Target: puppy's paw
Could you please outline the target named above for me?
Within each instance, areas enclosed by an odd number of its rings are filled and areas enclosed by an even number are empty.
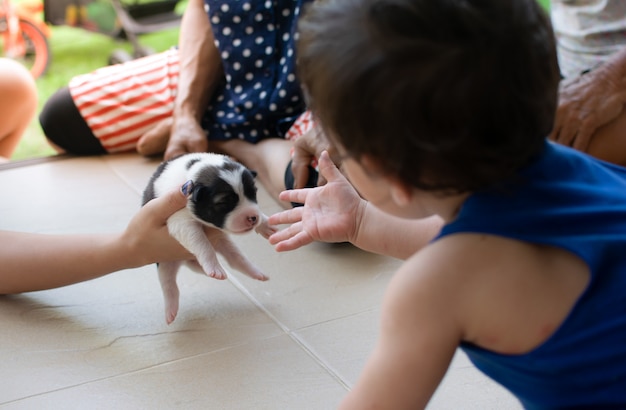
[[[256,232],[261,235],[267,240],[270,236],[278,231],[278,228],[275,226],[269,225],[268,221],[266,217],[264,217],[262,221],[259,223],[255,229]]]
[[[243,273],[245,273],[252,278],[261,281],[265,281],[269,280],[269,277],[263,273],[263,272],[256,268],[253,269],[245,272]]]
[[[222,267],[218,265],[214,269],[210,270],[205,270],[205,271],[209,277],[219,280],[223,280],[227,278],[227,274],[226,273]]]

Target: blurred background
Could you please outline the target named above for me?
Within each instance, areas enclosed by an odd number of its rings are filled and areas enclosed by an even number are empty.
[[[92,31],[67,25],[48,24],[49,30],[48,42],[50,53],[50,59],[47,71],[36,80],[39,96],[39,109],[56,90],[66,85],[73,76],[91,71],[110,63],[111,55],[119,52],[132,54],[133,48],[129,42],[108,33],[103,34],[97,30]],[[44,138],[36,116],[31,122],[12,159],[17,160],[54,155],[55,151],[50,148]],[[150,48],[155,52],[163,51],[177,44],[178,38],[178,28],[174,27],[139,36],[140,45]],[[98,8],[94,5],[90,11],[104,16],[104,20],[109,22],[102,25],[114,24],[116,17],[115,11],[111,8],[101,6],[110,0],[97,0],[91,4],[97,4]],[[186,4],[184,0],[176,3],[175,12],[181,15]],[[75,14],[81,12],[76,10],[70,11],[66,8],[64,17],[68,19],[76,18]],[[9,0],[13,3],[40,1],[42,0]],[[538,0],[548,10],[550,0]],[[150,0],[138,0],[138,5],[142,2],[150,2]],[[101,28],[100,31],[107,31],[110,27]],[[43,11],[38,17],[43,21]]]

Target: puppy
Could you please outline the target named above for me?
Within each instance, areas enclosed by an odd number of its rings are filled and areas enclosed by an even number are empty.
[[[222,155],[207,153],[190,153],[162,163],[152,176],[143,194],[143,204],[188,181],[192,181],[193,187],[186,207],[176,212],[168,219],[167,224],[170,234],[195,256],[195,260],[158,263],[158,273],[165,301],[165,317],[168,324],[173,322],[177,314],[179,306],[179,291],[176,281],[176,276],[181,264],[185,263],[193,270],[217,279],[226,279],[226,273],[218,261],[216,252],[222,254],[230,266],[255,279],[264,281],[269,278],[252,264],[229,238],[227,233],[244,233],[254,230],[266,238],[277,230],[268,224],[266,216],[260,211],[256,198],[256,189],[253,173],[242,165]]]

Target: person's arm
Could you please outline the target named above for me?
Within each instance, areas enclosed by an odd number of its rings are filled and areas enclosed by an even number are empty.
[[[165,159],[169,159],[181,154],[189,152],[207,152],[208,144],[204,131],[200,128],[200,121],[211,97],[223,74],[221,59],[218,49],[215,45],[211,25],[202,0],[189,0],[181,24],[179,38],[179,64],[180,70],[173,116],[173,124],[171,130],[171,134],[165,154]]]
[[[406,259],[423,247],[438,233],[444,222],[437,216],[418,220],[402,219],[382,212],[361,198],[353,187],[337,168],[330,159],[328,153],[324,152],[319,159],[319,171],[327,181],[326,185],[316,188],[285,191],[280,194],[280,199],[284,201],[303,203],[304,206],[286,210],[271,216],[269,221],[271,225],[290,224],[290,226],[272,235],[269,239],[277,251],[287,251],[296,249],[314,241],[331,242],[350,242],[361,249],[402,259]]]
[[[0,294],[10,294],[55,288],[96,278],[115,271],[163,261],[185,259],[191,255],[174,239],[169,234],[166,224],[167,217],[185,206],[187,199],[178,189],[159,198],[152,200],[140,209],[123,232],[112,234],[55,235],[0,231]]]
[[[586,152],[597,131],[618,118],[623,113],[626,102],[626,46],[621,51],[617,53],[606,62],[587,73],[573,79],[564,81],[559,92],[559,100],[554,127],[549,138],[560,143]]]
[[[449,283],[446,279],[441,279],[438,271],[432,269],[418,257],[413,257],[408,261],[395,273],[385,294],[382,307],[380,323],[380,333],[377,343],[355,385],[341,403],[340,410],[385,409],[424,409],[443,377],[462,337],[462,325],[457,312],[457,305]]]

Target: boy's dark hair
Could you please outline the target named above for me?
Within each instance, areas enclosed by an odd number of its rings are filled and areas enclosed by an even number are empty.
[[[310,99],[311,108],[329,135],[357,159],[364,155],[374,156],[387,171],[419,189],[459,192],[473,191],[506,179],[541,151],[546,137],[552,129],[557,100],[559,76],[554,37],[549,18],[533,0],[317,0],[300,22],[298,50],[299,76]]]

